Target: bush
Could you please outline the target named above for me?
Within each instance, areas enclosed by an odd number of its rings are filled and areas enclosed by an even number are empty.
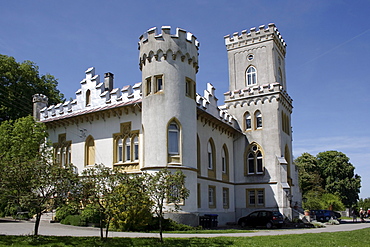
[[[171,219],[163,219],[162,223],[162,227],[164,231],[186,231],[195,230],[199,228],[197,228],[183,224],[178,223],[175,221]],[[157,217],[152,217],[152,219],[148,224],[146,228],[147,231],[152,231],[159,230],[159,218]]]
[[[99,208],[93,204],[89,204],[82,210],[81,215],[81,216],[85,221],[86,223],[90,223],[98,225],[100,224],[100,215]]]
[[[78,214],[78,210],[77,206],[76,206],[72,204],[68,204],[61,206],[56,209],[56,213],[55,220],[60,222],[61,221],[67,217],[67,216],[72,215],[76,215]]]
[[[61,224],[77,226],[85,226],[87,225],[85,219],[79,215],[68,215],[66,218],[61,221]]]

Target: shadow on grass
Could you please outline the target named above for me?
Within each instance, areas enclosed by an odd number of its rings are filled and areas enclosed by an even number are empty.
[[[9,246],[7,245],[16,246],[110,246],[154,246],[169,247],[192,246],[232,246],[235,242],[229,239],[211,238],[213,239],[205,238],[188,238],[184,239],[180,238],[176,239],[172,238],[173,239],[166,238],[163,243],[160,243],[158,238],[109,238],[103,242],[97,237],[67,237],[45,236],[0,236],[0,246]]]

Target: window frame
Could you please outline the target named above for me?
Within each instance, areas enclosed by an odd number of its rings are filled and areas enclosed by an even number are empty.
[[[255,66],[252,65],[250,66],[246,69],[246,86],[250,86],[257,85],[257,70]]]
[[[264,162],[264,154],[262,148],[256,143],[251,143],[246,150],[245,157],[245,174],[246,176],[255,175],[264,175],[265,171]]]
[[[223,192],[223,197],[222,195],[223,201],[223,207],[224,209],[228,209],[230,205],[229,206],[230,202],[230,199],[229,190],[230,192],[229,188],[225,187],[224,186],[222,190]]]
[[[263,188],[249,188],[247,189],[246,190],[246,207],[249,208],[261,208],[265,207],[266,199],[265,189]],[[252,201],[252,195],[254,199],[254,202]]]
[[[208,187],[208,204],[209,208],[216,208],[217,204],[216,203],[216,186],[210,185]]]

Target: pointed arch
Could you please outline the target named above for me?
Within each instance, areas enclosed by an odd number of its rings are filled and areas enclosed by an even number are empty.
[[[245,112],[244,116],[243,120],[244,118],[244,130],[247,131],[252,129],[252,118],[251,114],[247,111],[248,112]]]
[[[264,152],[261,146],[257,143],[256,142],[252,142],[246,149],[245,154],[244,152],[245,168],[245,175],[257,175],[264,174]]]
[[[168,162],[171,163],[181,163],[181,152],[182,148],[181,143],[182,135],[180,122],[175,118],[173,118],[168,122],[167,127],[167,140],[168,158]]]
[[[229,163],[229,152],[226,144],[225,143],[222,147],[221,154],[221,161],[222,179],[224,181],[229,181],[230,168]]]
[[[254,125],[255,123],[255,129],[262,129],[263,125],[263,121],[261,112],[258,110],[256,110],[254,114],[255,121]]]
[[[91,92],[89,89],[86,91],[85,98],[86,106],[85,104],[86,107],[91,105]]]
[[[90,135],[86,138],[85,143],[85,166],[95,165],[95,143],[94,138]]]
[[[216,176],[216,159],[215,144],[213,139],[211,137],[207,143],[207,163],[208,173],[208,177],[215,178]]]

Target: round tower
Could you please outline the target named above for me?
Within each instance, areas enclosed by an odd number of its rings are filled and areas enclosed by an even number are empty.
[[[144,167],[149,168],[149,167],[156,168],[172,165],[196,168],[196,106],[195,97],[196,75],[198,68],[198,50],[199,44],[195,37],[190,33],[177,27],[175,34],[171,34],[171,28],[164,25],[158,33],[157,28],[151,28],[140,37],[139,45],[140,55],[140,68],[142,72],[142,86],[143,90],[142,109],[142,119],[144,138]]]
[[[154,28],[150,29],[140,37],[139,46],[140,54],[139,63],[142,74],[142,111],[143,143],[143,169],[154,172],[164,167],[171,169],[181,169],[186,176],[186,187],[192,192],[182,208],[182,214],[167,215],[179,222],[197,226],[198,218],[193,213],[197,211],[197,162],[196,137],[197,133],[195,92],[196,88],[196,74],[198,70],[198,51],[199,43],[192,34],[178,27],[175,34],[171,34],[171,27],[163,26],[159,32]]]

